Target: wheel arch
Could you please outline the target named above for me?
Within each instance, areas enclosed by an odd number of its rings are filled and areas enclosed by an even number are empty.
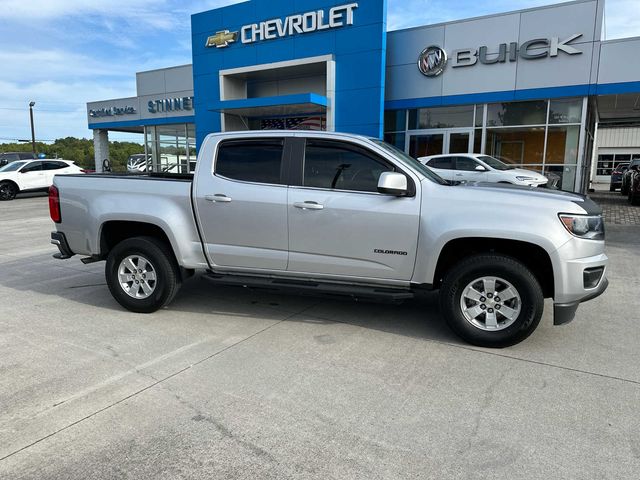
[[[543,247],[526,241],[508,239],[481,237],[464,237],[450,240],[444,245],[439,254],[433,279],[433,287],[437,288],[441,285],[444,274],[461,260],[471,255],[487,253],[502,254],[513,258],[524,264],[534,275],[539,281],[545,298],[554,297],[555,287],[553,265],[551,257]]]
[[[2,179],[4,180],[0,180],[0,184],[11,184],[15,186],[19,193],[20,189],[21,190],[19,185],[16,181],[9,179]]]

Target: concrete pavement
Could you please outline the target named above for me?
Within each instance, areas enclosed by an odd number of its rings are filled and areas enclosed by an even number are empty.
[[[466,346],[450,333],[439,317],[435,293],[399,306],[354,303],[216,287],[197,277],[188,281],[169,308],[147,316],[126,312],[111,298],[104,281],[102,263],[84,266],[75,258],[64,262],[53,260],[46,197],[35,197],[0,203],[0,479],[163,478],[342,478],[632,479],[640,472],[640,274],[640,226],[609,226],[610,286],[605,295],[579,308],[577,320],[565,327],[553,327],[548,307],[539,329],[524,343],[501,351]]]

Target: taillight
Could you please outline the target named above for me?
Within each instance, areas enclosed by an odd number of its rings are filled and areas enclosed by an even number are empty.
[[[61,213],[59,197],[59,191],[56,186],[52,185],[49,189],[49,204],[50,216],[52,220],[56,223],[61,223]]]

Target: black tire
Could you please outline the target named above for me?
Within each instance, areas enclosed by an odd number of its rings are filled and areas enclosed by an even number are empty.
[[[0,185],[0,201],[6,201],[13,200],[19,192],[18,187],[14,183],[10,182],[2,182]]]
[[[516,344],[527,338],[539,324],[544,309],[544,297],[539,282],[529,269],[513,258],[497,254],[481,254],[469,257],[461,261],[448,271],[443,280],[440,290],[440,301],[441,311],[449,327],[464,340],[472,344],[483,347],[500,348]],[[475,280],[483,277],[497,277],[511,284],[519,294],[520,300],[519,305],[520,311],[511,324],[496,307],[494,315],[503,321],[504,328],[488,331],[474,324],[464,316],[461,298],[464,291]],[[496,287],[496,297],[500,293]],[[510,305],[514,307],[515,298]],[[481,313],[479,319],[487,313]],[[482,307],[484,303],[477,306]]]
[[[640,196],[636,194],[632,191],[630,190],[628,197],[628,200],[631,205],[635,206],[640,205]]]
[[[138,313],[152,313],[172,301],[180,286],[180,274],[178,266],[171,250],[164,242],[152,237],[135,237],[123,241],[116,245],[108,254],[105,270],[106,279],[110,291],[115,300],[126,309]],[[122,262],[129,257],[140,258],[144,259],[151,264],[148,272],[154,272],[155,280],[152,286],[151,280],[146,280],[139,277],[139,283],[147,282],[146,286],[153,291],[144,298],[135,298],[120,284],[119,271]],[[133,281],[129,289],[133,290],[134,286]],[[135,274],[141,276],[146,274],[141,272]]]
[[[616,189],[617,188],[613,185],[610,185],[610,189],[609,190],[610,192],[614,192]]]

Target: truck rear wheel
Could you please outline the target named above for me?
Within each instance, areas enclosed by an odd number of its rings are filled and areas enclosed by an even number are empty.
[[[473,255],[458,263],[445,275],[440,291],[440,303],[442,313],[451,329],[467,342],[484,347],[506,347],[517,343],[528,337],[535,329],[540,321],[544,306],[543,292],[538,281],[528,268],[514,258],[496,254]]]
[[[179,270],[171,251],[165,243],[152,237],[135,237],[118,243],[108,254],[105,270],[105,275],[110,292],[116,301],[125,308],[136,313],[152,313],[170,302],[178,291],[180,284]]]

